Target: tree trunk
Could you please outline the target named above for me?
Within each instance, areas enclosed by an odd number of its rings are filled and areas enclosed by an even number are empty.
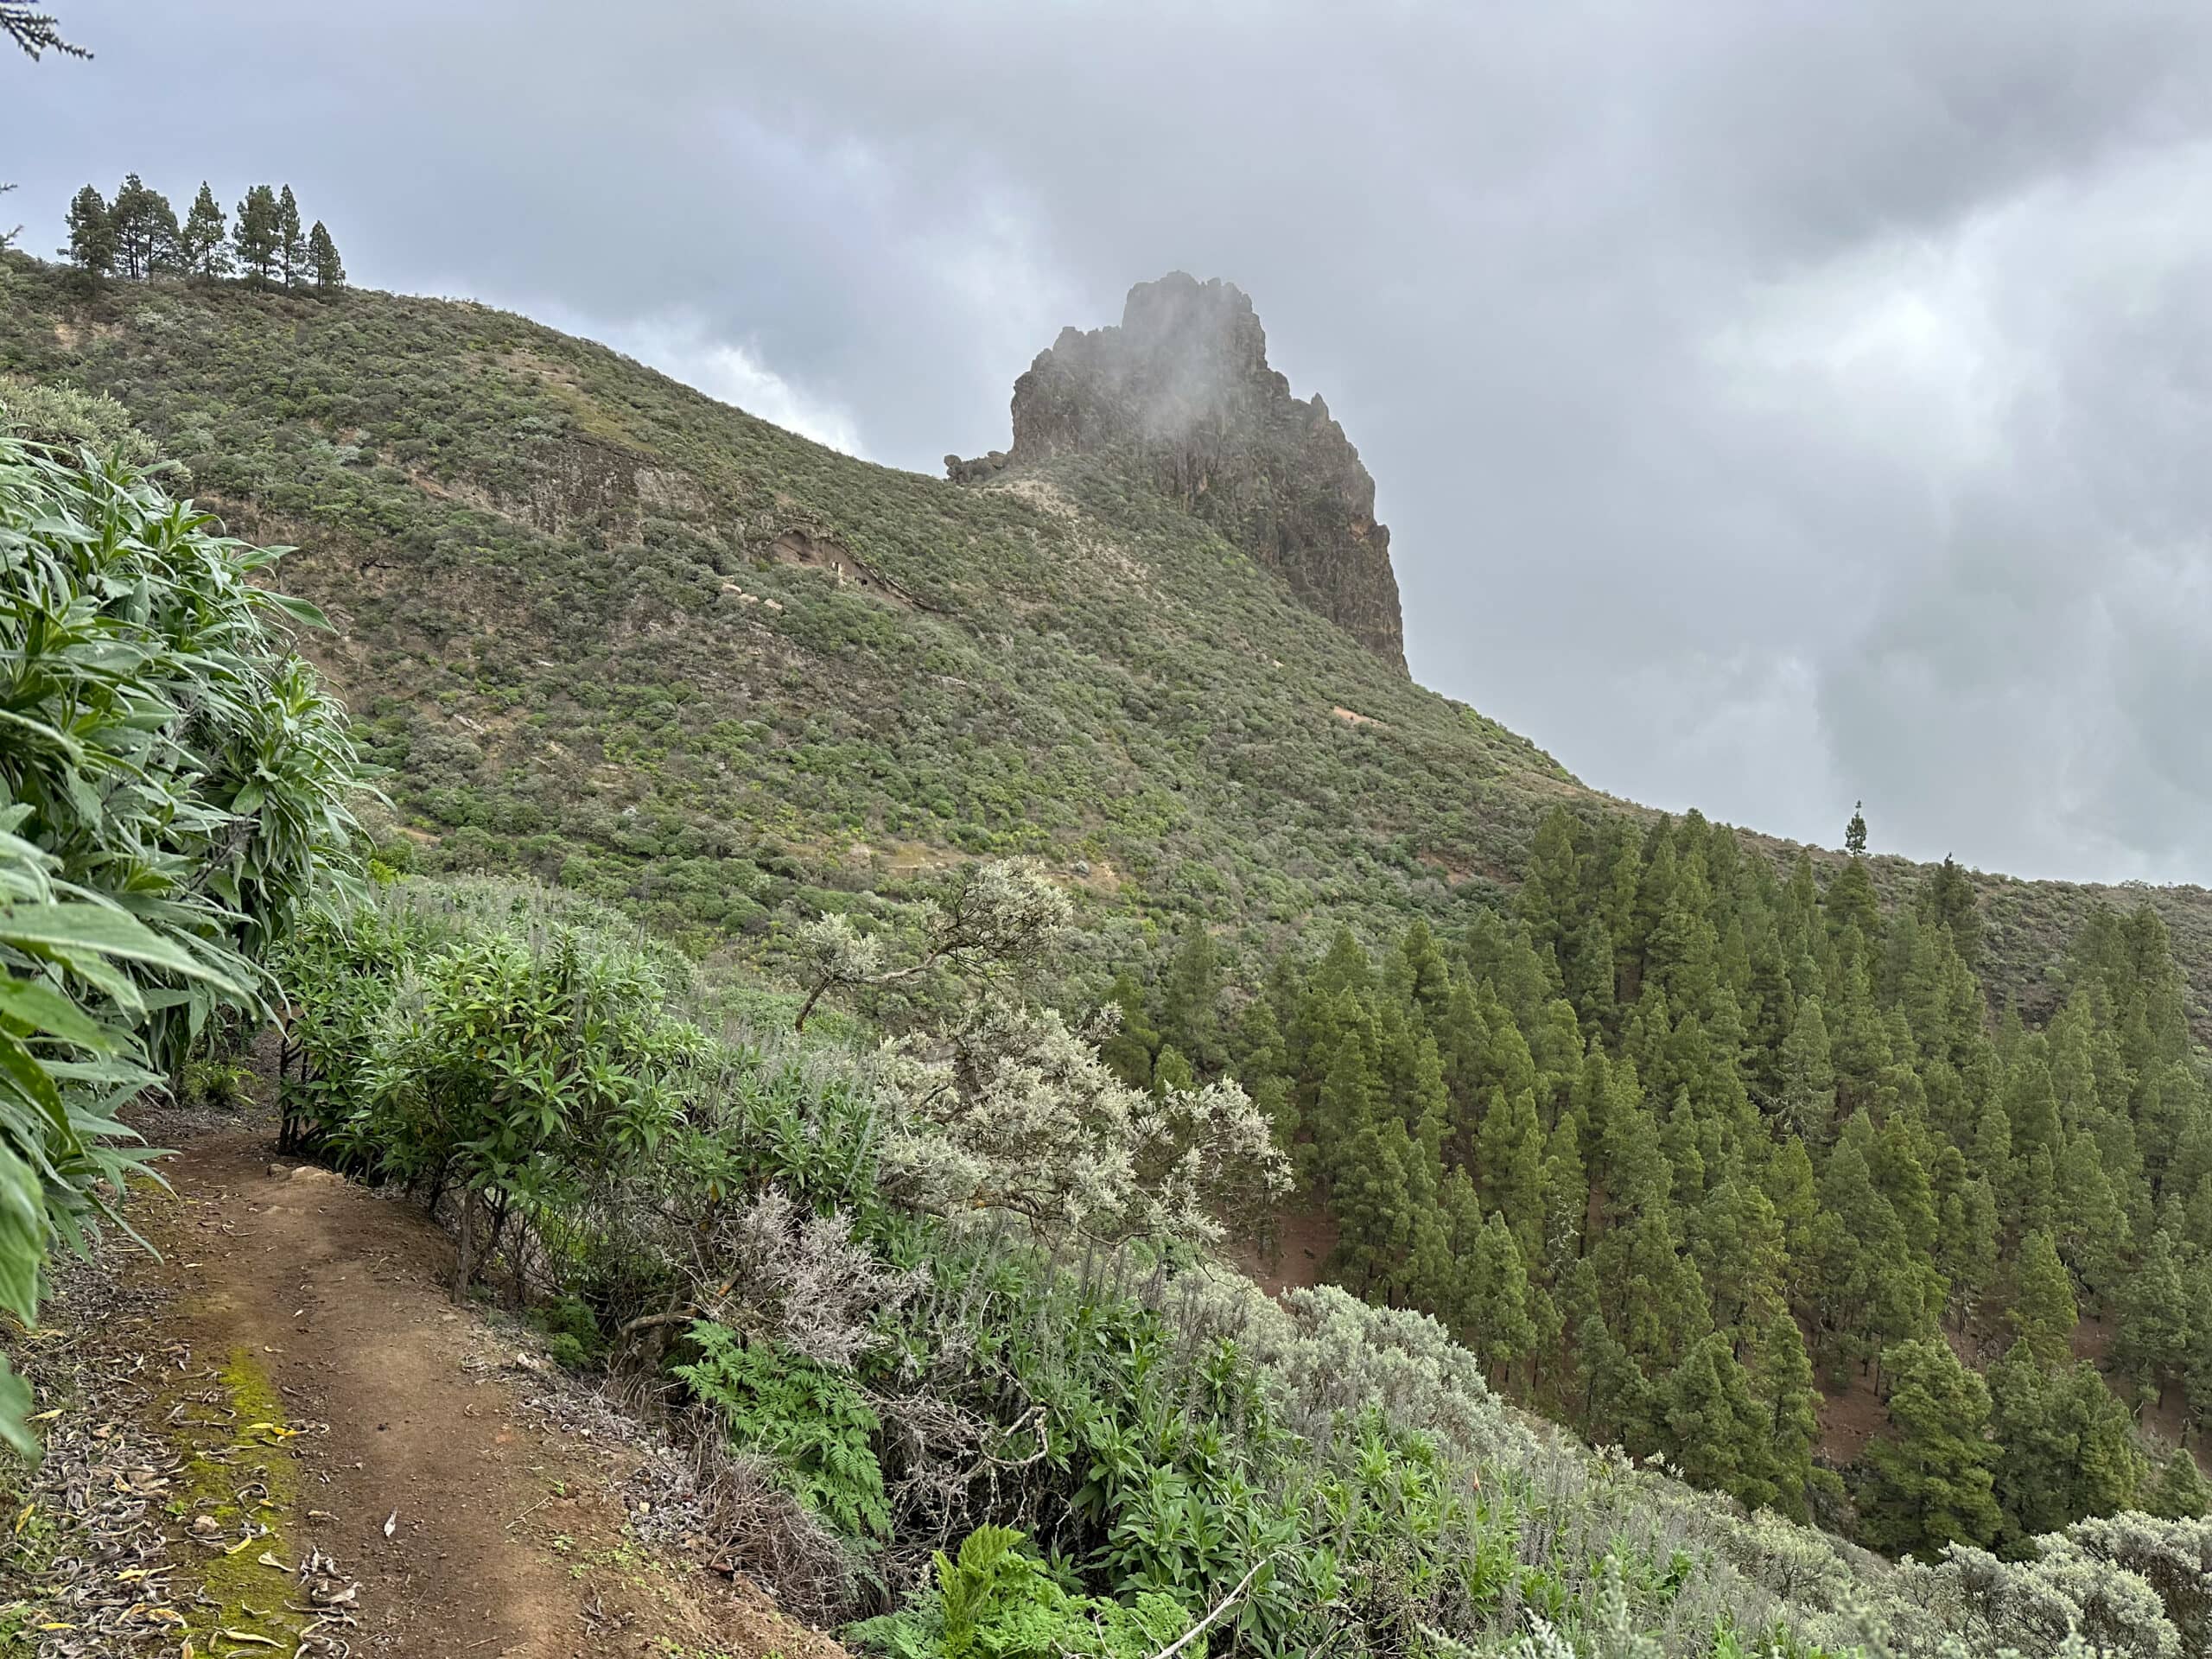
[[[478,1200],[476,1192],[471,1188],[463,1190],[460,1223],[454,1294],[457,1299],[465,1300],[473,1278],[475,1216]]]
[[[793,1027],[794,1032],[803,1032],[805,1025],[817,1002],[829,988],[829,982],[824,981],[811,990],[795,1019]]]

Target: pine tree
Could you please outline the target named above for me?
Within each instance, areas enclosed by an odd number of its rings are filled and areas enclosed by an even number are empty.
[[[128,175],[118,192],[111,210],[119,270],[128,278],[143,280],[161,270],[176,268],[181,262],[180,249],[181,238],[173,207],[163,194],[147,187],[135,173]]]
[[[181,235],[181,251],[188,273],[204,278],[215,278],[228,274],[233,264],[227,238],[227,220],[207,182],[203,181],[186,220]]]
[[[1147,1023],[1142,991],[1127,971],[1117,976],[1104,999],[1104,1007],[1113,1011],[1117,1018],[1112,1034],[1099,1045],[1100,1058],[1124,1082],[1135,1089],[1149,1088],[1153,1074],[1153,1055],[1160,1046],[1159,1033]]]
[[[1287,1148],[1294,1142],[1299,1127],[1288,1072],[1288,1055],[1272,1001],[1265,995],[1252,997],[1239,1017],[1232,1046],[1232,1062],[1236,1076],[1251,1098],[1275,1126],[1277,1144]]]
[[[1802,1141],[1791,1136],[1776,1148],[1760,1175],[1761,1185],[1783,1227],[1786,1246],[1794,1268],[1801,1274],[1812,1261],[1812,1232],[1818,1213],[1818,1198],[1811,1159]]]
[[[1839,872],[1822,897],[1822,906],[1831,936],[1839,938],[1847,929],[1855,929],[1862,941],[1875,940],[1881,933],[1879,901],[1864,857],[1854,857]]]
[[[1747,1362],[1755,1396],[1763,1402],[1765,1414],[1765,1454],[1776,1489],[1772,1504],[1781,1513],[1802,1523],[1809,1518],[1811,1492],[1817,1485],[1834,1485],[1834,1475],[1815,1468],[1812,1457],[1817,1442],[1821,1398],[1815,1387],[1809,1356],[1796,1319],[1783,1313],[1771,1319],[1750,1348]]]
[[[115,225],[107,201],[94,186],[87,184],[73,197],[66,217],[70,243],[60,253],[78,269],[96,280],[112,272],[118,253]]]
[[[1998,1258],[1999,1223],[1995,1192],[1987,1179],[1979,1177],[1961,1182],[1941,1199],[1936,1266],[1949,1281],[1952,1317],[1961,1325],[1971,1317],[1995,1278]]]
[[[1925,880],[1915,902],[1923,918],[1947,930],[1958,957],[1971,969],[1978,960],[1980,940],[1980,925],[1977,896],[1973,882],[1964,870],[1948,854],[1939,867]]]
[[[149,193],[136,173],[129,174],[117,191],[108,212],[114,238],[116,272],[126,280],[141,280],[149,274],[151,264],[152,214],[147,199]]]
[[[1409,1198],[1404,1166],[1382,1129],[1370,1120],[1347,1148],[1333,1185],[1331,1205],[1339,1225],[1338,1241],[1328,1263],[1329,1273],[1357,1294],[1363,1294],[1384,1274],[1409,1229],[1402,1225]]]
[[[1408,928],[1390,961],[1388,978],[1389,988],[1397,998],[1419,1012],[1424,1023],[1432,1029],[1447,1015],[1455,979],[1435,936],[1426,921],[1417,918]]]
[[[1589,1208],[1590,1188],[1581,1154],[1582,1125],[1580,1117],[1571,1112],[1562,1116],[1548,1141],[1543,1172],[1544,1238],[1540,1266],[1548,1276],[1555,1276],[1580,1255]]]
[[[1734,1341],[1767,1325],[1783,1312],[1787,1259],[1783,1225],[1769,1199],[1754,1182],[1732,1177],[1717,1185],[1690,1219],[1691,1243],[1710,1297],[1716,1325]]]
[[[346,283],[346,273],[334,242],[322,222],[317,219],[308,233],[307,250],[308,264],[314,284],[318,290],[327,292],[341,288]]]
[[[1564,808],[1554,808],[1539,829],[1530,850],[1528,871],[1516,899],[1516,912],[1527,925],[1532,944],[1540,950],[1553,952],[1563,970],[1567,955],[1567,943],[1577,930],[1583,906],[1580,842],[1586,832],[1579,819]]]
[[[2141,1507],[2149,1514],[2164,1519],[2193,1519],[2212,1514],[2212,1484],[2208,1484],[2192,1453],[2184,1448],[2176,1448],[2162,1463],[2141,1498]]]
[[[2134,1375],[2141,1387],[2162,1402],[2171,1371],[2187,1363],[2196,1342],[2196,1310],[2174,1240],[2163,1230],[2152,1235],[2137,1269],[2120,1295],[2120,1324],[2113,1346],[2114,1361]]]
[[[1847,824],[1845,837],[1845,848],[1847,853],[1854,858],[1862,858],[1866,855],[1868,830],[1863,814],[1863,800],[1855,804],[1853,813]]]
[[[1162,1040],[1176,1046],[1199,1071],[1216,1075],[1228,1063],[1227,1049],[1222,1039],[1219,1005],[1224,981],[1214,941],[1202,921],[1190,924],[1161,982],[1158,1025]]]
[[[266,184],[252,186],[236,210],[232,231],[232,245],[238,264],[251,283],[265,286],[278,266],[280,246],[279,212],[275,192]]]
[[[297,203],[290,185],[283,186],[277,204],[276,226],[276,264],[287,289],[297,286],[307,270],[306,244]]]
[[[1478,1131],[1474,1173],[1488,1211],[1502,1213],[1527,1258],[1541,1258],[1544,1223],[1543,1180],[1544,1142],[1532,1092],[1524,1090],[1509,1098],[1502,1090],[1493,1090]]]
[[[2056,1241],[2065,1259],[2075,1267],[2083,1284],[2100,1300],[2123,1279],[2131,1230],[2111,1178],[2107,1174],[2099,1141],[2085,1130],[2063,1137],[2063,1149],[2054,1163],[2054,1205],[2057,1224]]]
[[[1325,1180],[1333,1180],[1350,1146],[1382,1115],[1376,1110],[1382,1090],[1376,1062],[1377,1042],[1373,1022],[1361,997],[1346,991],[1332,998],[1330,1025],[1313,1055],[1320,1073],[1308,1119],[1313,1137],[1314,1174]]]
[[[1586,918],[1566,945],[1560,968],[1567,999],[1578,1014],[1586,1035],[1593,1039],[1613,1028],[1617,1017],[1616,990],[1616,953],[1613,938],[1602,916],[1593,913]]]
[[[2054,1368],[2071,1357],[2071,1338],[2079,1318],[2070,1279],[2048,1233],[2032,1230],[2023,1239],[2016,1271],[2017,1291],[2006,1319],[2031,1355],[2042,1365]]]
[[[1874,1150],[1875,1133],[1863,1112],[1847,1122],[1820,1182],[1821,1211],[1813,1230],[1814,1287],[1810,1300],[1837,1338],[1833,1355],[1872,1362],[1892,1341],[1926,1335],[1933,1327],[1933,1313],[1926,1303],[1928,1264],[1915,1260],[1909,1240],[1892,1205],[1877,1186],[1869,1153]]]
[[[1889,1360],[1893,1383],[1888,1406],[1893,1436],[1872,1442],[1865,1453],[1870,1473],[1859,1502],[1863,1532],[1869,1543],[1894,1554],[1911,1554],[1929,1560],[1955,1541],[1986,1547],[1996,1539],[2004,1521],[1993,1493],[1997,1449],[1986,1437],[1991,1401],[1986,1389],[1940,1338],[1902,1343],[1892,1350]]]
[[[1830,1044],[1819,999],[1810,996],[1799,1003],[1782,1052],[1782,1092],[1777,1106],[1783,1122],[1792,1132],[1816,1145],[1826,1145],[1833,1137],[1836,1104]]]
[[[1474,1255],[1461,1264],[1468,1286],[1462,1294],[1461,1306],[1469,1310],[1473,1346],[1492,1369],[1494,1378],[1534,1351],[1537,1332],[1529,1314],[1530,1287],[1521,1249],[1502,1216],[1492,1213],[1476,1238]]]
[[[1672,1459],[1694,1484],[1728,1491],[1751,1508],[1770,1503],[1777,1490],[1768,1475],[1764,1422],[1742,1369],[1725,1338],[1716,1332],[1694,1344],[1665,1380],[1658,1400]]]
[[[2016,1545],[2088,1516],[2107,1516],[2130,1505],[2148,1467],[2133,1446],[2133,1424],[2127,1409],[2088,1365],[2048,1366],[2033,1356],[2024,1340],[1989,1369],[1986,1380],[1992,1404],[1991,1426],[1999,1450],[1993,1491],[2005,1516],[2005,1535]]]
[[[1645,1376],[1607,1322],[1597,1273],[1592,1262],[1585,1258],[1571,1269],[1560,1305],[1563,1331],[1573,1361],[1578,1425],[1599,1444],[1618,1443],[1641,1453],[1653,1446],[1651,1389]]]
[[[1713,1330],[1709,1302],[1694,1262],[1681,1252],[1669,1206],[1660,1205],[1608,1232],[1594,1256],[1620,1338],[1635,1362],[1655,1378],[1677,1363],[1690,1346]]]

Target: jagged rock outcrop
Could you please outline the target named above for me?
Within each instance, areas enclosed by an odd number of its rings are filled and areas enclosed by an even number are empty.
[[[1300,601],[1405,672],[1401,602],[1389,554],[1389,530],[1374,520],[1374,481],[1319,395],[1301,402],[1267,362],[1265,334],[1249,299],[1234,285],[1177,273],[1130,289],[1121,325],[1086,332],[1067,327],[1017,382],[1013,398],[1013,446],[1003,464],[1016,467],[1071,453],[1125,454],[1159,486],[1284,580]],[[996,453],[975,462],[947,458],[951,477],[978,481],[998,470]]]

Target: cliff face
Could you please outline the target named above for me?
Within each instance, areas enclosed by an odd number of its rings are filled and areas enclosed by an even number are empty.
[[[971,477],[1071,453],[1124,454],[1172,497],[1284,579],[1300,601],[1405,673],[1400,598],[1389,555],[1389,530],[1374,520],[1374,482],[1319,395],[1302,402],[1267,361],[1265,334],[1248,297],[1233,285],[1177,274],[1131,289],[1121,324],[1085,333],[1068,327],[1016,383],[1013,400],[1013,449],[976,463],[947,459],[954,477]]]

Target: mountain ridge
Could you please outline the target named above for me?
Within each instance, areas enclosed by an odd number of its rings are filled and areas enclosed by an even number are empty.
[[[1647,810],[1589,788],[1538,747],[1406,677],[1378,652],[1324,619],[1280,575],[1109,450],[1031,454],[988,480],[954,485],[838,455],[599,347],[485,306],[350,291],[328,300],[171,284],[97,289],[32,258],[0,260],[0,367],[115,395],[193,471],[199,493],[245,531],[301,543],[284,580],[340,621],[339,636],[308,644],[347,696],[387,766],[402,825],[431,863],[524,869],[626,903],[701,940],[772,938],[795,894],[866,908],[949,861],[995,852],[1040,857],[1083,895],[1101,967],[1128,940],[1195,915],[1256,963],[1336,921],[1373,938],[1414,915],[1449,923],[1518,882],[1537,823],[1557,804],[1594,816]],[[2201,1039],[2212,1006],[2212,894],[2198,888],[2126,889],[1980,875],[1993,979],[2024,1008],[2051,1005],[2063,940],[2094,905],[2148,893],[2172,930]],[[1925,868],[1877,855],[1875,884],[1894,902]],[[1793,844],[1741,831],[1784,861]]]

